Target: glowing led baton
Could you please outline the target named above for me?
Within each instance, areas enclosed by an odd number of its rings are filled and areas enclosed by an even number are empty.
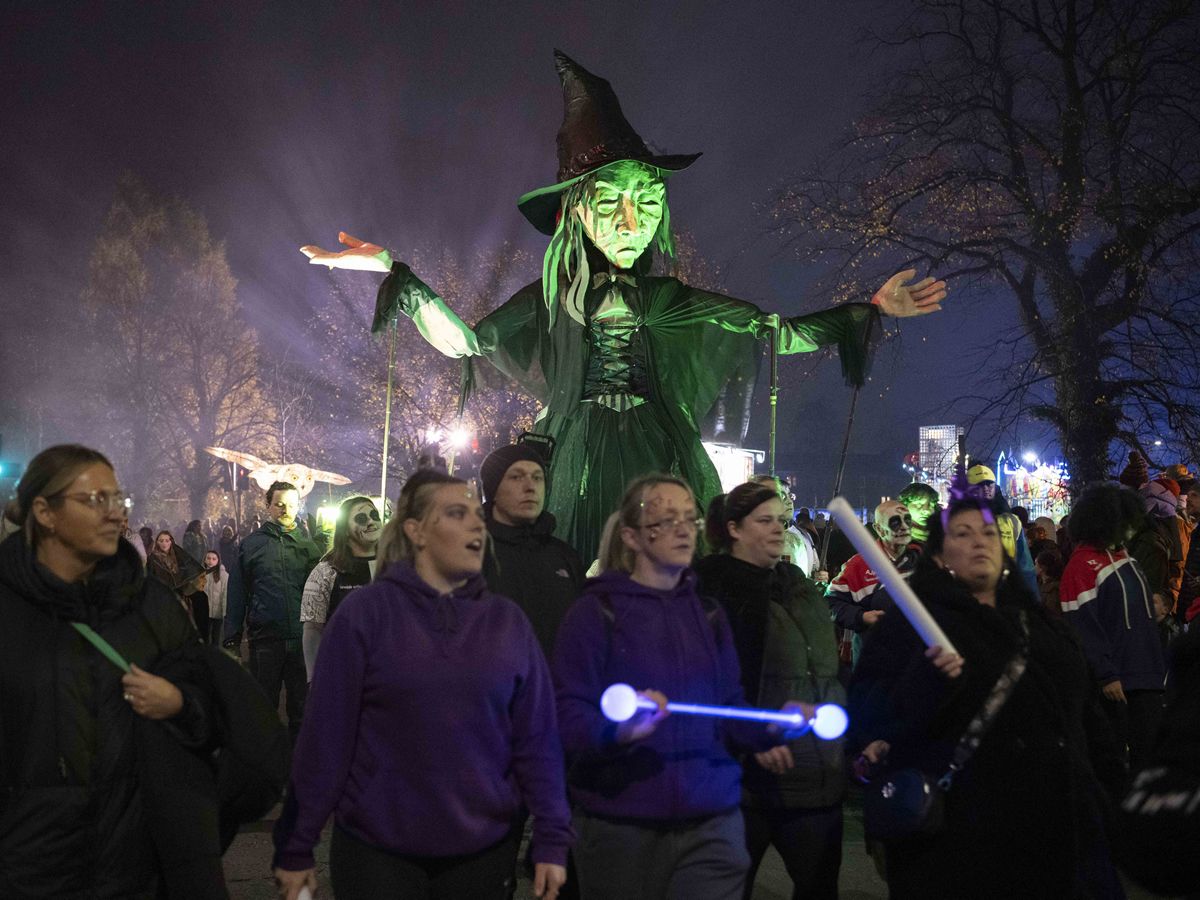
[[[842,497],[835,497],[828,505],[829,512],[887,590],[899,609],[928,647],[939,646],[946,652],[957,655],[957,650],[897,569],[880,547],[877,540],[871,535],[859,520],[851,507]]]
[[[844,710],[835,704],[824,704],[817,707],[810,721],[800,711],[788,712],[746,708],[668,702],[666,707],[671,713],[760,721],[785,725],[789,732],[810,728],[817,737],[824,740],[834,740],[844,733],[849,721]],[[614,722],[624,722],[633,717],[639,709],[652,710],[658,708],[654,701],[638,695],[631,685],[618,683],[608,687],[601,696],[600,707],[606,718]]]

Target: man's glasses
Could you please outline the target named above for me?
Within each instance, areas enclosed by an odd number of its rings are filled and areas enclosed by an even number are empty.
[[[360,527],[368,525],[372,521],[377,522],[381,521],[379,512],[373,508],[369,513],[361,512],[355,515],[353,518],[354,523]]]
[[[674,532],[681,527],[688,532],[694,532],[700,529],[704,522],[704,518],[680,518],[672,517],[645,524],[638,527],[645,530],[651,539],[656,538],[662,530]]]
[[[903,516],[895,515],[886,520],[889,530],[894,531],[898,530],[903,525],[911,526],[913,522],[912,516],[907,514]]]
[[[92,509],[106,513],[123,512],[127,514],[133,508],[133,498],[119,491],[111,493],[96,490],[84,493],[58,494],[46,499],[55,499],[59,498],[73,500],[87,506]]]

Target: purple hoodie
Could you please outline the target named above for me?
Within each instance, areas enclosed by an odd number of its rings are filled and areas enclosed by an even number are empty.
[[[728,621],[718,604],[709,613],[696,594],[696,576],[688,569],[674,591],[660,591],[639,584],[623,573],[609,572],[588,582],[581,597],[571,606],[557,636],[553,665],[559,724],[564,748],[571,762],[572,799],[590,814],[619,819],[675,821],[717,814],[740,805],[741,766],[726,747],[729,741],[751,750],[763,750],[782,742],[759,724],[683,715],[668,716],[650,737],[626,746],[615,744],[616,727],[599,710],[600,695],[612,683],[627,683],[638,689],[657,689],[673,701],[745,706],[737,656]],[[613,622],[606,622],[605,602],[612,611]]]
[[[378,581],[350,593],[326,627],[296,748],[287,800],[275,831],[275,866],[297,871],[314,866],[312,851],[331,812],[339,826],[370,845],[404,855],[449,856],[473,853],[495,844],[510,831],[522,802],[533,815],[533,861],[563,865],[572,839],[551,681],[546,663],[526,616],[510,599],[489,593],[480,575],[449,595],[439,595],[406,563],[392,564]]]

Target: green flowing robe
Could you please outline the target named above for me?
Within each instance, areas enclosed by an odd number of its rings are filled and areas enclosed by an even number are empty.
[[[404,265],[398,262],[380,288],[373,330],[380,330],[401,311],[413,319],[422,335],[440,352],[464,359],[464,398],[474,388],[472,357],[480,356],[542,404],[536,429],[556,440],[547,505],[558,521],[558,534],[587,559],[595,558],[603,525],[632,477],[658,470],[680,475],[692,486],[702,510],[721,489],[717,473],[701,443],[700,424],[732,382],[751,378],[761,339],[768,340],[778,325],[778,353],[800,353],[837,345],[847,381],[860,386],[865,376],[878,311],[871,303],[846,304],[807,315],[781,319],[745,301],[690,287],[670,277],[636,276],[636,286],[623,289],[622,296],[638,323],[648,384],[648,402],[621,413],[582,399],[590,352],[586,326],[561,312],[551,319],[540,280],[525,287],[471,329]],[[593,290],[588,297],[588,311],[598,303],[603,290]]]

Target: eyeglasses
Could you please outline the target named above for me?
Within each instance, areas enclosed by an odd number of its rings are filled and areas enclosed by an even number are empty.
[[[112,493],[96,490],[87,493],[58,494],[46,499],[70,499],[83,504],[94,510],[106,513],[119,512],[128,513],[133,507],[133,498],[119,491]]]
[[[910,526],[914,523],[911,515],[905,515],[902,517],[899,515],[894,515],[888,519],[887,523],[889,530],[894,531],[898,530],[902,524]]]
[[[674,517],[638,526],[646,531],[651,539],[657,538],[661,530],[676,531],[681,527],[688,532],[698,531],[704,522],[704,518],[679,518]]]
[[[373,509],[368,513],[360,512],[353,517],[354,523],[359,526],[365,526],[371,521],[380,522],[380,515],[377,510]]]

